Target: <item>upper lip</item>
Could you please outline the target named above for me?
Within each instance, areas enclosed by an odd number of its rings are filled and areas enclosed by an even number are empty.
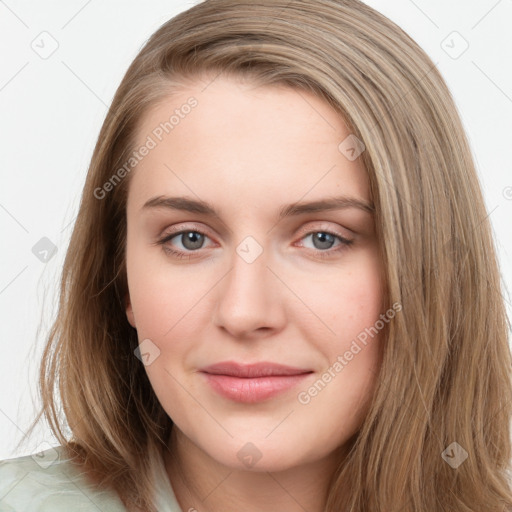
[[[225,375],[243,378],[251,378],[269,376],[284,376],[297,375],[311,372],[312,370],[288,366],[270,362],[261,362],[250,364],[246,364],[229,361],[214,364],[203,368],[200,371],[210,374]]]

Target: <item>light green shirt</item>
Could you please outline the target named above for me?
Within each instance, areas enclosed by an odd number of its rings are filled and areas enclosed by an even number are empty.
[[[126,512],[126,509],[116,493],[112,491],[102,491],[90,485],[85,479],[83,473],[65,457],[62,445],[42,451],[38,454],[24,456],[0,461],[0,512]],[[157,508],[159,512],[183,512],[179,506],[168,478],[162,460],[157,469]]]

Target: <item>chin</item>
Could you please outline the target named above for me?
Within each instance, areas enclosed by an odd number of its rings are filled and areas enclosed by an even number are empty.
[[[298,440],[297,443],[291,443],[287,446],[283,445],[282,442],[276,443],[269,440],[261,439],[254,439],[254,441],[243,441],[238,437],[234,437],[228,444],[223,446],[219,444],[212,450],[208,450],[210,456],[219,463],[234,470],[242,471],[263,472],[275,472],[284,471],[299,465],[313,462],[307,458],[309,454],[302,454],[297,449],[301,444]]]

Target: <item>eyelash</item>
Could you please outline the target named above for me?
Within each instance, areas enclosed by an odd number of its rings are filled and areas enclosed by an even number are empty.
[[[323,230],[314,230],[302,235],[301,240],[313,234],[321,233],[330,235],[338,239],[341,243],[334,249],[323,250],[315,249],[311,249],[316,253],[318,258],[323,259],[330,258],[343,251],[352,245],[354,241],[345,238],[329,230],[321,229]],[[171,248],[165,244],[177,236],[187,233],[197,233],[202,235],[208,237],[206,233],[198,229],[185,229],[165,236],[156,242],[157,245],[161,245],[165,253],[179,259],[191,259],[195,257],[191,254],[200,250],[183,252]],[[189,256],[186,252],[191,253]]]

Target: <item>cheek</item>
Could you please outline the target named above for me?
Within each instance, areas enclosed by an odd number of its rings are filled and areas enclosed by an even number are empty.
[[[197,317],[201,310],[201,300],[212,286],[206,279],[198,279],[197,272],[187,269],[186,265],[180,266],[171,266],[157,251],[147,252],[135,249],[127,257],[127,270],[130,298],[136,321],[138,334],[140,339],[148,338],[163,342],[164,338],[175,337],[176,332],[180,331],[180,338],[183,337],[183,329],[191,328],[199,322]]]
[[[187,403],[187,398],[178,382],[182,380],[180,376],[190,369],[189,355],[195,351],[201,339],[201,333],[205,328],[204,322],[209,316],[203,313],[208,306],[207,293],[212,285],[205,279],[198,279],[197,274],[183,266],[171,266],[159,255],[134,248],[127,258],[128,283],[132,307],[134,312],[139,343],[149,343],[152,352],[157,355],[145,369],[155,392],[169,414],[180,404]],[[170,402],[166,397],[176,397]]]
[[[308,321],[311,329],[318,329],[324,342],[329,341],[341,349],[360,333],[374,325],[382,312],[383,302],[382,270],[377,258],[370,254],[361,254],[357,261],[348,263],[345,267],[337,269],[313,280],[308,277],[295,282],[297,295],[303,301],[296,306],[304,312],[304,302],[308,307],[308,314],[298,315],[297,310],[294,314],[296,319],[302,318],[304,322]]]
[[[366,264],[364,272],[358,273],[354,272],[347,281],[347,286],[344,295],[344,311],[339,315],[335,324],[335,330],[338,335],[335,345],[336,351],[335,357],[342,356],[342,362],[344,366],[345,378],[355,383],[352,390],[364,394],[366,386],[370,386],[378,370],[380,363],[380,341],[383,335],[382,333],[390,319],[386,318],[387,322],[382,320],[383,310],[383,295],[382,276],[380,266],[376,264]]]
[[[352,410],[355,414],[354,425],[358,423],[367,399],[371,397],[372,391],[380,365],[381,349],[380,343],[386,326],[392,319],[385,316],[383,296],[384,290],[382,276],[383,270],[377,253],[362,254],[353,265],[347,265],[346,271],[339,271],[324,282],[322,286],[315,285],[310,293],[310,297],[322,322],[316,322],[316,326],[321,325],[325,336],[310,336],[315,340],[318,350],[325,355],[326,371],[320,376],[326,383],[326,392],[322,391],[322,399],[315,401],[318,406],[324,399],[333,414],[333,419],[340,420],[335,411],[340,411],[341,416]],[[323,389],[321,382],[316,389]],[[311,396],[316,396],[314,389]]]

